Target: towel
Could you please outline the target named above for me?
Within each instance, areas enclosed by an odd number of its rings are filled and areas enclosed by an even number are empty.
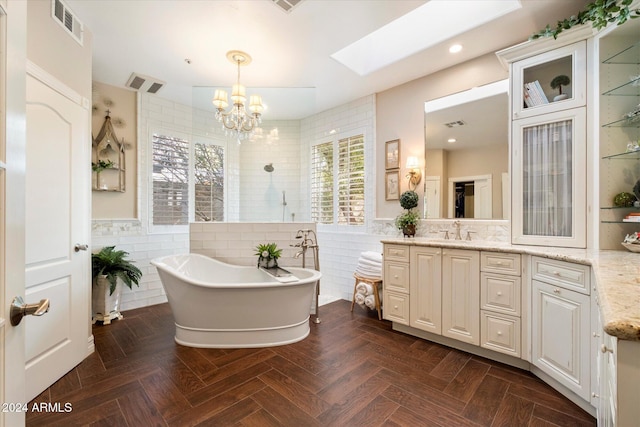
[[[363,282],[359,282],[356,286],[356,292],[360,293],[366,296],[371,295],[372,295],[373,289],[371,285]]]
[[[370,251],[366,251],[361,253],[361,258],[364,258],[363,259],[380,263],[382,262],[382,254],[377,252]]]
[[[370,309],[376,309],[375,301],[375,297],[372,295],[367,295],[364,300],[364,304]]]
[[[364,295],[360,293],[356,293],[354,297],[355,302],[361,306],[362,307],[366,306],[365,305],[365,295]]]

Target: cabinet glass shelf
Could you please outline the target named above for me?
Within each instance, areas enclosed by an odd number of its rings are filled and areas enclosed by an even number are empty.
[[[614,159],[627,160],[629,159],[634,160],[640,159],[640,151],[631,151],[633,152],[618,153],[606,156],[603,156],[602,159]]]
[[[601,62],[604,64],[640,64],[640,41],[606,59]]]
[[[624,206],[626,207],[618,206],[603,206],[599,209],[611,210],[628,209],[626,210],[632,209],[637,209],[635,210],[639,209],[633,206]]]
[[[640,96],[640,76],[636,76],[634,79],[627,82],[614,88],[604,92],[603,95],[610,96]]]
[[[640,126],[640,116],[638,116],[635,120],[631,120],[626,118],[621,119],[602,125],[602,127],[622,127],[639,128]]]

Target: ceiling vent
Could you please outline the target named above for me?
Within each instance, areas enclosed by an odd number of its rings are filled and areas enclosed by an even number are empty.
[[[145,92],[155,94],[167,83],[151,77],[135,73],[132,73],[129,79],[126,84],[126,87],[133,89],[140,92]]]
[[[464,121],[460,120],[458,120],[451,122],[443,124],[447,127],[450,128],[452,128],[462,126],[466,124]]]
[[[52,0],[52,18],[60,25],[81,45],[83,45],[83,25],[63,0]]]
[[[272,2],[282,10],[287,13],[290,13],[293,9],[295,7],[300,4],[303,0],[271,0]]]

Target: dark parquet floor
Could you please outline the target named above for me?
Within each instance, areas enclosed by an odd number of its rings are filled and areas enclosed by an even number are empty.
[[[412,426],[595,426],[595,419],[529,373],[443,346],[392,331],[389,322],[377,320],[376,313],[356,308],[350,313],[350,302],[338,301],[321,307],[321,324],[311,323],[311,335],[300,343],[265,349],[198,349],[179,346],[173,340],[174,326],[168,303],[124,312],[124,319],[93,327],[97,351],[31,402],[71,403],[72,411],[67,413],[28,413],[26,426],[125,426],[136,427],[159,426]]]

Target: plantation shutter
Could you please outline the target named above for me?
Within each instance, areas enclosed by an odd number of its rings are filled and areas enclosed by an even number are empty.
[[[194,177],[195,181],[194,185],[195,191],[195,221],[220,221],[224,220],[224,151],[223,147],[217,145],[196,143],[194,147]]]
[[[313,146],[312,145],[311,166],[311,220],[318,223],[332,224],[333,222],[333,154],[333,142],[328,142]]]
[[[153,134],[152,141],[152,161],[153,169],[152,173],[153,187],[153,225],[188,225],[188,198],[189,142],[175,137]]]
[[[338,193],[337,197],[338,209],[337,223],[351,225],[364,225],[364,138],[363,135],[338,140],[338,174],[337,181]]]

